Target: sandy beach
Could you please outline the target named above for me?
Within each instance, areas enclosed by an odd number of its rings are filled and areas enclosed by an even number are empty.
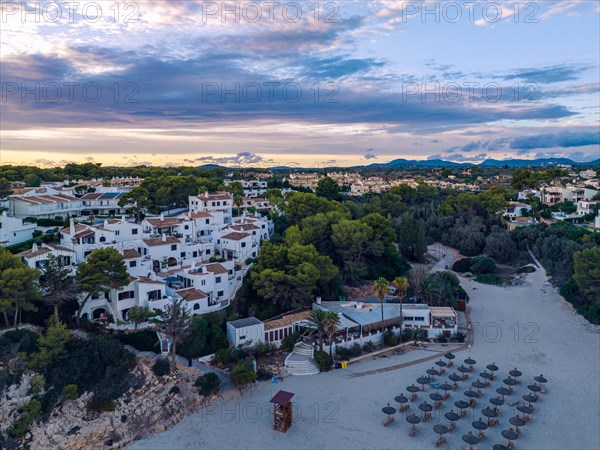
[[[454,406],[454,401],[467,398],[463,395],[487,364],[496,363],[500,369],[491,387],[485,388],[472,417],[459,420],[457,429],[448,435],[448,444],[440,448],[468,448],[460,437],[473,429],[470,421],[480,417],[482,409],[515,366],[523,372],[523,381],[506,400],[511,403],[518,401],[533,381],[532,376],[543,374],[548,380],[546,393],[541,395],[536,411],[515,444],[517,449],[600,449],[600,335],[596,326],[591,325],[573,311],[548,281],[542,268],[527,276],[521,285],[508,287],[487,286],[462,278],[461,283],[471,297],[470,305],[475,341],[471,349],[457,352],[455,361],[460,363],[469,356],[478,361],[468,381],[461,382],[441,412],[434,411],[433,419],[417,425],[419,431],[415,437],[408,436],[410,426],[402,415],[396,413],[396,422],[387,427],[382,426],[385,416],[380,409],[389,403],[396,408],[394,397],[400,394],[432,365],[431,361],[379,373],[360,373],[415,360],[432,354],[430,350],[417,350],[401,355],[350,365],[347,369],[306,377],[290,377],[279,385],[264,384],[234,400],[218,402],[186,418],[170,430],[130,445],[130,449],[269,448],[387,448],[420,449],[433,448],[436,436],[431,428],[437,423],[449,424],[442,414]],[[286,434],[273,431],[268,400],[280,389],[295,393],[295,422]],[[505,403],[501,408],[500,424],[486,431],[486,439],[477,445],[477,449],[491,449],[494,444],[507,442],[500,433],[511,426],[508,421],[515,411]],[[428,389],[411,408],[418,413],[417,404],[424,400],[431,402]],[[447,373],[439,378],[447,381]]]

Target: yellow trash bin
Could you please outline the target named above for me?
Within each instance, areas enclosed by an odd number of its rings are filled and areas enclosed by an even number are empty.
[[[341,368],[345,369],[346,367],[347,369],[348,362],[346,361],[342,361],[341,364]]]

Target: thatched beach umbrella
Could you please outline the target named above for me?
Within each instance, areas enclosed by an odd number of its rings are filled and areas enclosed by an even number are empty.
[[[472,450],[472,446],[478,443],[480,439],[476,436],[470,431],[468,433],[462,436],[462,440],[468,444],[469,444],[469,449]]]
[[[509,441],[508,444],[509,448],[511,445],[511,441],[515,440],[518,438],[518,434],[511,428],[507,430],[504,430],[501,432],[502,436],[508,440]]]
[[[495,397],[491,397],[489,401],[490,403],[496,406],[501,406],[504,404],[504,400],[500,398]]]
[[[462,416],[466,415],[467,412],[465,410],[469,407],[469,403],[463,400],[459,400],[454,403],[456,407],[460,409],[460,416]]]
[[[421,422],[421,418],[414,414],[410,414],[406,419],[408,423],[412,424],[412,426],[410,434],[411,436],[415,434],[416,430],[416,424],[420,423]]]
[[[422,386],[420,390],[425,391],[425,385],[430,383],[430,379],[425,377],[420,377],[415,381]]]

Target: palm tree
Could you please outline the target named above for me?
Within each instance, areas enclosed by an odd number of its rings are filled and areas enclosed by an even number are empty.
[[[318,309],[311,312],[307,319],[310,325],[315,331],[318,337],[319,345],[319,351],[323,351],[323,338],[326,333],[326,329],[328,322],[328,313],[320,309]]]
[[[326,318],[324,330],[327,333],[329,341],[329,353],[332,357],[332,353],[333,335],[337,332],[340,321],[339,315],[336,313],[331,311],[326,313]]]
[[[373,292],[379,299],[381,311],[381,343],[382,349],[384,344],[383,336],[384,330],[384,318],[383,301],[385,297],[391,290],[388,281],[384,277],[380,277],[374,281],[373,288]]]
[[[409,285],[408,279],[405,277],[397,277],[393,280],[392,285],[396,288],[400,303],[400,319],[401,317],[400,329],[402,330],[403,315],[403,311],[402,302],[406,295]]]

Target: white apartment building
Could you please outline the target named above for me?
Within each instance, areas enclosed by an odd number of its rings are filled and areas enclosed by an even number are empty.
[[[29,240],[33,238],[33,232],[36,228],[36,224],[24,222],[22,218],[12,217],[8,216],[7,212],[3,211],[0,215],[0,246],[8,246]]]
[[[13,195],[9,196],[9,210],[11,216],[21,218],[29,217],[44,218],[51,218],[58,217],[65,218],[79,215],[83,207],[82,200],[73,196],[61,194],[40,194],[36,195],[30,193],[36,191],[31,191],[24,195]]]
[[[504,210],[504,215],[511,219],[515,219],[516,218],[521,217],[532,209],[531,206],[520,202],[509,202],[508,206]]]
[[[210,193],[206,192],[204,195],[192,196],[189,197],[189,212],[207,212],[213,215],[221,214],[222,216],[223,223],[231,223],[232,219],[233,203],[233,196],[228,192],[222,191],[220,192]]]
[[[224,182],[225,186],[229,186],[232,182],[238,182],[242,185],[244,192],[245,197],[253,198],[258,197],[262,195],[267,191],[268,187],[268,182],[264,180],[260,179],[244,180],[239,180],[225,179]]]
[[[121,207],[118,203],[124,192],[96,192],[83,195],[81,198],[84,214],[88,214],[108,216],[112,216],[125,214],[127,211],[127,207]]]
[[[579,216],[583,216],[592,213],[594,209],[594,207],[600,203],[599,201],[591,200],[581,200],[577,202],[577,209],[576,214]]]

